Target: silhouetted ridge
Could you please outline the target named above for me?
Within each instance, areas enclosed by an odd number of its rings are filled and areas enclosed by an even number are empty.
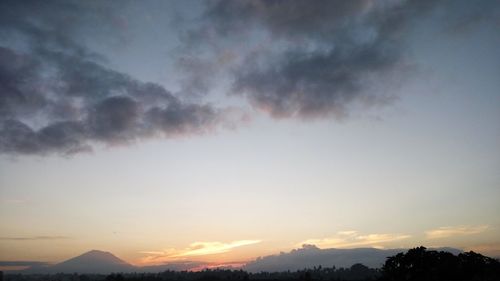
[[[85,253],[54,265],[46,265],[34,266],[19,272],[26,274],[42,274],[65,273],[74,273],[87,274],[91,273],[102,274],[119,273],[142,272],[160,272],[168,270],[176,270],[180,271],[185,270],[189,270],[193,268],[198,268],[206,263],[194,261],[179,261],[140,267],[132,265],[121,259],[109,252],[98,250],[92,250]]]
[[[92,273],[107,274],[115,272],[124,272],[124,273],[136,271],[136,268],[132,265],[126,262],[109,252],[97,250],[92,250],[85,253],[52,266],[34,268],[28,269],[24,272],[29,273]]]
[[[92,250],[83,254],[60,263],[57,265],[70,264],[76,262],[83,262],[88,263],[103,262],[108,264],[112,264],[131,265],[117,257],[111,253],[109,252],[97,250]]]

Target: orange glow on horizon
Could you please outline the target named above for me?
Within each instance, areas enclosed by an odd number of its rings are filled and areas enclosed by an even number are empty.
[[[239,269],[243,267],[247,262],[228,262],[224,263],[223,262],[219,263],[213,263],[201,265],[188,270],[189,271],[194,271],[192,272],[201,271],[207,269],[229,268],[230,269]]]
[[[261,242],[261,240],[238,240],[227,243],[215,241],[216,242],[196,242],[192,243],[186,248],[182,250],[172,249],[168,249],[161,251],[141,251],[140,253],[145,255],[138,260],[137,264],[146,265],[156,265],[177,262],[185,262],[190,258],[204,256],[212,256],[226,253],[236,248],[256,244]],[[224,262],[219,261],[214,264],[223,264]]]

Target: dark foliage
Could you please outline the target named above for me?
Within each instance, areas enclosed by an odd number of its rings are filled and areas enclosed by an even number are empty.
[[[400,253],[395,256],[388,258],[382,269],[382,280],[400,281],[423,280],[431,281],[435,280],[444,281],[450,280],[457,281],[462,280],[473,281],[477,280],[486,281],[500,280],[500,264],[497,260],[472,252],[462,253],[456,256],[450,253],[428,250],[424,247],[411,249],[406,253]]]
[[[275,280],[301,280],[305,281],[310,280],[376,280],[380,275],[379,270],[369,268],[361,264],[356,264],[348,268],[337,268],[333,267],[329,268],[318,267],[296,271],[251,273],[241,270],[225,270],[221,269],[211,270],[205,270],[196,272],[186,271],[167,271],[160,273],[124,273],[105,275],[89,275],[67,274],[43,275],[8,275],[7,281],[87,281],[226,281],[230,281],[264,280],[268,281]]]

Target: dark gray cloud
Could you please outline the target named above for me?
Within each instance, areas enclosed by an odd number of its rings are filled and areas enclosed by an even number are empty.
[[[180,81],[182,89],[182,93],[194,98],[202,96],[208,93],[214,84],[214,79],[217,69],[214,64],[209,61],[193,56],[182,55],[176,62],[177,68],[182,76],[181,75]]]
[[[349,105],[360,102],[385,103],[393,98],[389,95],[369,92],[369,81],[384,79],[385,75],[396,72],[405,67],[403,49],[405,31],[408,24],[430,9],[435,1],[382,1],[378,2],[365,0],[343,1],[263,1],[214,1],[208,8],[204,19],[213,30],[212,35],[229,37],[243,33],[252,28],[263,31],[272,43],[261,45],[259,50],[246,55],[241,64],[233,69],[234,80],[232,92],[237,94],[246,96],[253,105],[268,112],[274,117],[315,117],[327,115],[343,116],[347,114]]]
[[[82,2],[78,1],[3,1],[0,7],[0,152],[16,154],[34,154],[57,153],[68,154],[91,150],[94,143],[113,144],[125,143],[152,136],[174,136],[206,132],[215,128],[222,118],[221,111],[206,104],[185,103],[159,84],[142,82],[123,73],[108,68],[104,57],[89,50],[85,45],[85,35],[89,32],[100,34],[111,30],[116,33],[115,18],[110,4],[99,1]]]
[[[358,48],[346,56],[340,54],[338,50],[321,53],[305,53],[301,51],[290,51],[284,54],[272,65],[261,66],[252,62],[237,71],[233,91],[237,93],[243,93],[255,106],[268,112],[275,117],[288,117],[292,116],[309,117],[314,117],[332,114],[341,117],[347,114],[346,106],[355,101],[368,100],[381,103],[392,100],[390,96],[376,96],[364,91],[370,75],[381,75],[386,72],[392,71],[398,65],[398,60],[394,53],[380,51],[369,46]]]
[[[389,80],[402,81],[415,69],[408,51],[408,41],[420,23],[434,21],[436,29],[464,25],[486,18],[494,18],[491,10],[498,6],[498,1],[482,1],[476,4],[470,1],[422,0],[383,1],[357,0],[348,1],[338,0],[311,1],[303,0],[279,1],[254,0],[238,1],[217,0],[209,2],[200,27],[186,33],[185,41],[188,46],[214,48],[215,53],[228,48],[237,49],[242,58],[228,71],[233,78],[232,93],[246,97],[254,106],[280,118],[285,117],[313,118],[333,115],[339,117],[347,116],[351,110],[359,105],[387,104],[395,99],[396,91],[392,91]]]
[[[182,45],[169,55],[180,84],[175,94],[158,84],[145,82],[111,68],[104,55],[94,52],[88,42],[126,42],[129,29],[121,7],[131,3],[126,1],[20,1],[6,0],[0,2],[0,153],[22,154],[73,153],[91,150],[95,144],[113,145],[127,143],[150,137],[168,137],[209,132],[233,117],[231,111],[200,103],[198,98],[215,89],[228,89],[231,94],[244,97],[255,107],[277,117],[317,118],[327,116],[343,117],[359,106],[390,103],[397,95],[389,85],[391,80],[402,81],[412,64],[408,54],[407,41],[420,22],[431,23],[449,33],[468,32],[488,22],[498,23],[498,1],[486,0],[478,3],[462,0],[397,0],[377,1],[367,0],[271,1],[261,0],[189,2],[180,2],[173,6],[197,7],[201,9],[201,16],[195,20],[180,20],[175,24]],[[144,4],[144,10],[157,6]]]

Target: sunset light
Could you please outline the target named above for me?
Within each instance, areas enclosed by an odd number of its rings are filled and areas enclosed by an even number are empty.
[[[313,280],[432,281],[499,281],[500,273],[500,0],[32,0],[0,0],[0,281],[309,281]]]

